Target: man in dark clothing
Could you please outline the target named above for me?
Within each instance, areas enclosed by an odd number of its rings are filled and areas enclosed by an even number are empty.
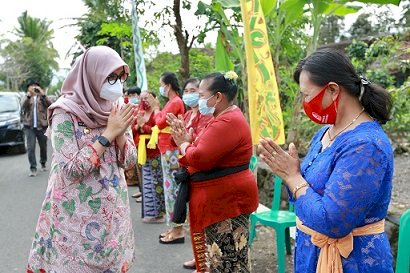
[[[45,134],[48,124],[47,117],[47,109],[51,104],[50,99],[46,96],[44,91],[38,83],[33,81],[27,85],[27,95],[22,106],[22,117],[26,136],[28,152],[28,157],[30,165],[30,172],[29,176],[33,177],[37,175],[37,166],[35,150],[36,146],[36,140],[37,138],[40,148],[40,156],[41,170],[46,172],[47,150],[47,137]]]

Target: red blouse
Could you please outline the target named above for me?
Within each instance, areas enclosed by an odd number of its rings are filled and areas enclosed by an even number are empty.
[[[178,117],[178,115],[183,115],[185,111],[184,104],[179,96],[175,96],[175,97],[171,99],[166,103],[164,107],[159,113],[155,114],[154,118],[155,122],[159,129],[163,129],[168,126],[166,119],[166,114],[171,113]],[[168,150],[174,150],[178,148],[174,142],[170,133],[160,133],[158,139],[158,146],[161,154],[166,152]]]
[[[238,166],[249,163],[252,153],[252,145],[250,128],[245,118],[238,107],[221,115],[210,121],[204,130],[194,142],[186,148],[186,155],[180,159],[181,164],[188,166],[188,170],[191,174],[201,171],[205,171],[216,168],[222,168]],[[196,232],[202,232],[205,227],[229,218],[233,218],[243,214],[251,213],[257,209],[258,203],[258,193],[256,180],[252,172],[249,169],[220,178],[201,182],[190,182],[190,197],[189,208],[191,229]]]
[[[138,147],[139,139],[139,135],[142,134],[151,134],[152,132],[152,127],[156,126],[154,118],[154,112],[152,112],[148,121],[141,127],[137,130],[135,130],[135,123],[132,127],[132,128],[134,139],[135,146]],[[152,149],[146,148],[147,154],[147,158],[152,159],[156,157],[160,152],[158,148],[158,146],[156,149]],[[147,139],[145,145],[147,145],[149,141],[149,139]]]
[[[205,127],[213,118],[213,116],[211,115],[203,115],[198,112],[194,118],[189,124],[189,122],[194,111],[190,110],[185,113],[184,117],[185,125],[187,129],[193,128],[193,139],[195,140],[199,134]]]

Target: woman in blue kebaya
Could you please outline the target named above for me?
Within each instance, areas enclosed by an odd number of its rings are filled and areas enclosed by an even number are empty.
[[[261,156],[271,169],[285,181],[294,204],[297,217],[297,232],[294,264],[296,273],[331,272],[358,273],[392,272],[392,258],[389,242],[384,231],[384,222],[391,196],[393,169],[393,152],[389,141],[381,126],[390,119],[391,99],[387,91],[357,74],[349,59],[340,51],[329,49],[324,49],[315,52],[300,62],[294,74],[294,79],[300,86],[300,91],[304,97],[303,104],[307,116],[314,122],[327,125],[321,128],[312,139],[310,150],[300,165],[295,145],[290,144],[288,152],[284,151],[270,139],[261,139],[260,146]]]

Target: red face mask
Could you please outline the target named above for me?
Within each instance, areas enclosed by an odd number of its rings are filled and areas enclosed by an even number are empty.
[[[307,116],[314,122],[320,124],[334,124],[336,120],[339,97],[330,105],[327,108],[323,109],[322,105],[322,101],[326,90],[328,86],[327,84],[313,99],[308,102],[303,103],[304,110]]]
[[[146,110],[150,108],[150,106],[148,102],[143,100],[141,102],[141,106],[143,110]]]

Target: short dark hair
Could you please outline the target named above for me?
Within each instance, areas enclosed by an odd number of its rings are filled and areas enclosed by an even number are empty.
[[[344,87],[348,93],[359,98],[361,94],[361,88],[364,87],[364,91],[360,101],[366,112],[373,118],[383,124],[390,120],[390,113],[392,106],[392,102],[390,93],[379,85],[372,83],[363,85],[361,77],[357,73],[349,58],[342,52],[335,49],[328,48],[318,50],[300,61],[294,73],[294,79],[299,85],[300,72],[305,71],[309,72],[309,79],[318,86],[323,86],[332,81]]]
[[[185,82],[182,89],[185,90],[186,86],[191,83],[193,83],[193,84],[197,86],[195,87],[199,87],[200,81],[200,79],[196,77],[191,77],[193,78],[190,78],[187,80]]]
[[[27,83],[26,88],[30,87],[28,86],[35,85],[41,87],[40,83],[38,81],[34,80],[29,80]]]
[[[161,74],[161,79],[164,84],[170,84],[173,90],[180,96],[181,96],[181,90],[176,74],[171,72],[165,72]]]
[[[136,86],[132,86],[134,87],[130,87],[127,91],[127,94],[135,94],[140,95],[141,91],[140,87]]]
[[[233,101],[237,95],[238,87],[235,80],[226,79],[225,77],[225,73],[220,72],[217,72],[209,74],[202,79],[204,80],[212,80],[212,82],[209,86],[209,90],[214,94],[218,92],[222,93],[226,96],[229,101]]]

